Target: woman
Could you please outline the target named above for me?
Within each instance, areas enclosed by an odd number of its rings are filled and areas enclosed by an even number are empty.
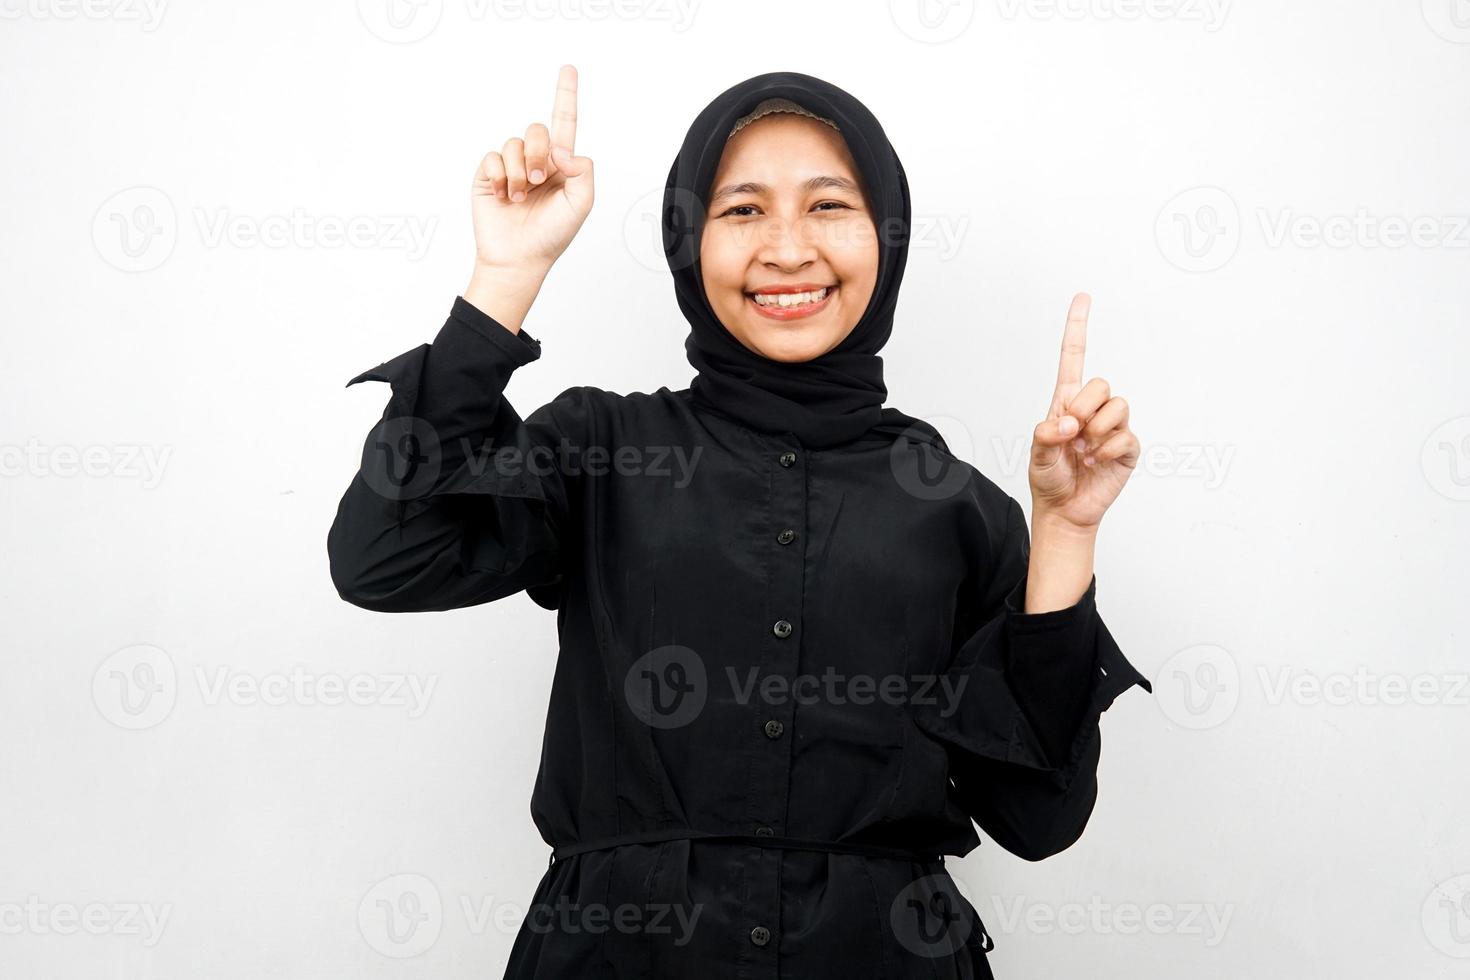
[[[1036,428],[1030,466],[1033,542],[1019,503],[950,452],[933,427],[885,407],[880,349],[889,335],[906,256],[911,205],[903,170],[875,117],[846,91],[801,73],[762,74],[726,90],[695,119],[667,179],[662,228],[696,377],[688,390],[622,394],[573,386],[522,421],[502,393],[513,371],[541,354],[521,324],[551,264],[568,245],[593,204],[592,161],[575,153],[576,72],[562,68],[550,130],[538,123],[481,162],[473,183],[476,271],[435,339],[355,378],[389,381],[393,393],[328,537],[333,579],[343,598],[372,611],[440,610],[491,601],[521,591],[558,615],[560,647],[532,812],[553,857],[514,945],[508,978],[989,977],[990,937],[942,864],[979,844],[972,819],[1007,850],[1035,861],[1068,847],[1081,834],[1096,800],[1100,715],[1124,689],[1151,686],[1123,656],[1096,613],[1093,547],[1099,521],[1128,478],[1139,452],[1124,403],[1099,379],[1081,383],[1087,297],[1072,303],[1050,413]]]

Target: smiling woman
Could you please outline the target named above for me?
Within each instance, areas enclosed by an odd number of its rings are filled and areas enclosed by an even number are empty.
[[[1097,523],[1134,464],[1126,408],[1099,380],[1080,384],[1087,300],[1073,302],[1049,417],[1037,426],[1032,458],[1034,550],[1021,505],[948,448],[934,427],[886,405],[880,350],[890,335],[909,244],[910,202],[905,173],[877,118],[847,91],[804,73],[758,75],[723,92],[694,119],[666,180],[661,229],[695,376],[688,388],[624,394],[573,386],[522,420],[503,394],[513,372],[542,354],[521,324],[550,266],[575,235],[592,204],[592,160],[575,155],[576,72],[563,68],[550,129],[537,123],[480,162],[472,188],[478,257],[470,284],[435,339],[354,378],[388,381],[393,391],[328,536],[332,577],[342,598],[371,611],[402,612],[466,607],[522,592],[557,615],[560,647],[531,812],[552,855],[506,965],[512,980],[850,978],[984,980],[994,940],[943,864],[979,845],[976,824],[1012,854],[1039,861],[1077,842],[1097,802],[1101,715],[1124,690],[1152,686],[1124,656],[1097,614],[1091,552]],[[688,468],[586,466],[582,459],[662,459],[670,453]]]
[[[700,248],[704,291],[721,322],[747,349],[780,363],[809,361],[834,349],[851,331],[869,304],[876,281],[879,255],[874,223],[849,150],[834,126],[786,109],[771,111],[765,103],[751,115],[760,115],[730,137],[717,171]]]

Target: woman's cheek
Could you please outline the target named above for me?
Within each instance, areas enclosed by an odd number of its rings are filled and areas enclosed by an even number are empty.
[[[878,251],[875,231],[871,222],[864,218],[854,218],[844,221],[834,221],[827,231],[828,245],[833,255],[834,264],[845,279],[863,279],[865,269],[870,265],[876,268]]]

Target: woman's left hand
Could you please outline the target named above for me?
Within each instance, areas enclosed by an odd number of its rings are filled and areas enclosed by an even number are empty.
[[[1067,317],[1056,385],[1047,419],[1035,427],[1028,475],[1033,499],[1033,523],[1056,520],[1080,529],[1095,531],[1106,511],[1120,493],[1135,468],[1140,452],[1139,441],[1129,427],[1129,408],[1126,400],[1112,394],[1109,384],[1099,377],[1082,384],[1087,322],[1091,297],[1081,292],[1073,298]]]

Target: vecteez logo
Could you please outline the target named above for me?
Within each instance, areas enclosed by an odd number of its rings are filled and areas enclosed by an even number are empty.
[[[182,680],[192,681],[194,704],[204,708],[400,709],[413,721],[427,713],[439,676],[393,672],[344,674],[310,671],[299,665],[283,670],[249,674],[222,664],[209,668],[196,664],[182,679],[169,653],[150,644],[137,644],[116,651],[104,659],[92,675],[92,700],[101,717],[120,728],[134,732],[157,727],[170,717],[178,703]]]
[[[996,0],[1001,16],[1008,21],[1017,19],[1109,22],[1164,21],[1201,25],[1207,34],[1217,32],[1223,27],[1229,15],[1232,0]]]
[[[1170,721],[1184,729],[1201,730],[1217,727],[1230,719],[1238,707],[1242,687],[1238,662],[1228,650],[1213,644],[1199,644],[1178,651],[1163,664],[1157,673],[1159,689],[1155,696],[1161,710]]]
[[[80,20],[100,22],[136,23],[144,33],[153,33],[161,25],[167,6],[167,0],[0,0],[0,21],[18,21],[22,20],[66,22]]]
[[[959,36],[967,30],[974,18],[976,6],[975,0],[889,0],[889,10],[891,19],[901,32],[913,40],[931,44],[943,43]]]
[[[359,19],[370,33],[379,39],[392,44],[406,44],[421,40],[433,33],[442,18],[444,0],[358,0]]]
[[[1470,0],[1421,0],[1421,8],[1424,20],[1435,34],[1448,41],[1459,44],[1470,44]]]
[[[640,21],[669,24],[675,33],[682,33],[692,27],[700,0],[465,0],[456,6],[456,14],[473,23],[489,20],[503,23],[518,21]],[[444,0],[358,0],[358,15],[365,28],[376,38],[392,44],[409,44],[425,39],[439,28],[445,11]]]
[[[267,214],[244,213],[228,207],[191,208],[194,243],[203,249],[268,250],[298,250],[343,249],[397,251],[407,254],[409,261],[418,261],[428,253],[438,226],[438,216],[311,213],[303,207]],[[110,267],[133,274],[157,269],[170,259],[186,229],[170,196],[158,187],[139,185],[112,194],[94,212],[91,238],[98,254]]]
[[[1421,450],[1421,468],[1427,482],[1435,491],[1447,499],[1459,502],[1470,501],[1470,416],[1457,416],[1440,424],[1426,437]]]
[[[1377,212],[1365,206],[1334,212],[1308,212],[1289,206],[1255,207],[1254,215],[1260,238],[1251,240],[1268,250],[1313,249],[1388,251],[1407,249],[1457,251],[1470,249],[1470,214],[1405,214]],[[1194,274],[1220,270],[1235,257],[1247,227],[1234,196],[1218,186],[1199,186],[1178,193],[1161,208],[1155,220],[1155,239],[1161,255],[1175,267]]]
[[[667,645],[655,649],[636,660],[624,675],[624,695],[633,714],[650,727],[660,729],[680,728],[694,721],[704,709],[709,693],[707,670],[702,658],[694,649],[678,645]]]
[[[969,428],[962,420],[950,416],[934,415],[922,417],[921,421],[934,428],[949,449],[948,454],[930,442],[923,428],[911,425],[893,441],[889,450],[890,469],[895,480],[904,491],[919,500],[932,501],[946,500],[960,492],[970,484],[973,468],[964,461],[975,459],[975,443]]]
[[[102,716],[114,725],[127,730],[141,730],[154,727],[168,718],[177,702],[178,684],[177,672],[169,653],[155,646],[140,644],[118,650],[106,658],[93,673],[92,690],[94,704]]]
[[[1179,269],[1189,272],[1209,272],[1221,268],[1233,258],[1241,241],[1241,221],[1238,207],[1233,197],[1221,188],[1213,186],[1198,186],[1181,192],[1168,201],[1160,210],[1155,221],[1156,244],[1164,258]]]
[[[369,946],[383,956],[396,959],[412,958],[425,954],[437,941],[445,924],[442,898],[435,883],[421,874],[395,874],[376,883],[363,896],[358,905],[358,931]]]
[[[155,187],[139,185],[119,191],[101,204],[94,215],[92,229],[93,243],[100,256],[111,266],[125,272],[145,272],[159,267],[172,255],[178,239],[178,220],[172,201],[166,193]]]

